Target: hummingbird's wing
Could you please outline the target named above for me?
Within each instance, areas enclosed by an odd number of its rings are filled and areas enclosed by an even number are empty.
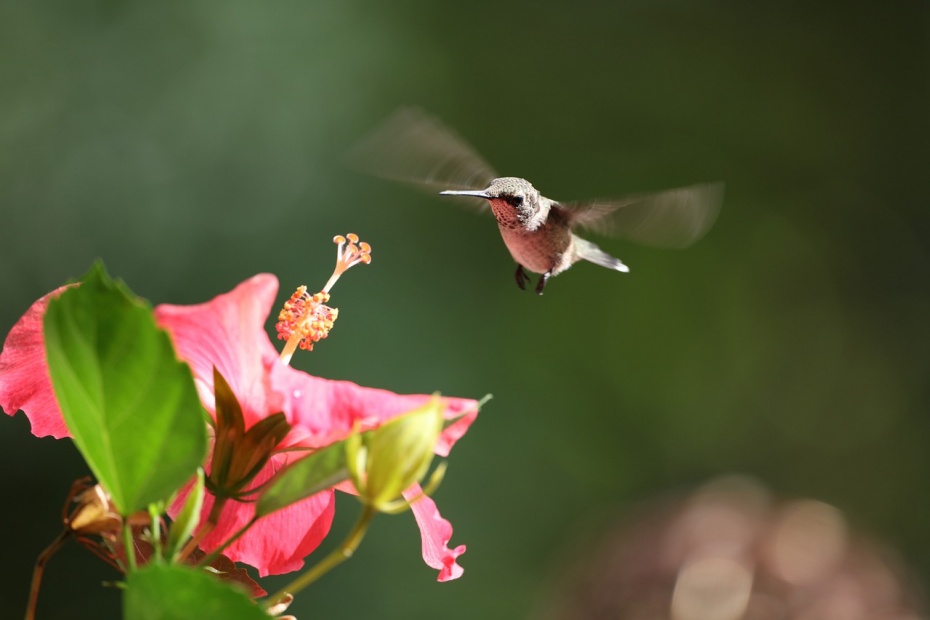
[[[579,226],[605,235],[628,239],[641,243],[660,247],[683,248],[692,244],[702,237],[712,226],[718,214],[722,202],[724,183],[706,183],[654,193],[615,199],[595,200],[560,204],[566,211],[573,226]]]
[[[486,161],[463,139],[452,130],[417,108],[401,108],[349,151],[347,159],[352,166],[370,174],[391,180],[410,183],[431,190],[484,190],[497,175]],[[486,210],[488,204],[483,200],[468,199],[466,204]]]

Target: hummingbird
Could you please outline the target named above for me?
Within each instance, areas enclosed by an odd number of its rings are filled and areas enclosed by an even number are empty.
[[[374,175],[431,189],[442,189],[438,194],[471,201],[471,206],[490,211],[496,220],[502,239],[517,265],[515,275],[516,284],[523,290],[531,279],[527,271],[540,274],[534,291],[541,295],[549,279],[583,260],[620,272],[628,272],[629,268],[619,259],[603,251],[595,244],[575,234],[575,229],[581,228],[654,246],[684,248],[699,240],[712,226],[722,202],[723,183],[707,183],[627,197],[570,202],[560,202],[544,197],[528,180],[517,177],[499,177],[478,152],[452,130],[417,108],[401,108],[349,152],[350,163]]]

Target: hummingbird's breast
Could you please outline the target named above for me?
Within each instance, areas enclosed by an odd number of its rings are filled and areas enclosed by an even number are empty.
[[[573,262],[572,235],[567,225],[560,226],[550,218],[547,222],[535,230],[529,231],[499,225],[502,237],[514,260],[528,270],[538,273],[546,273],[551,271],[553,275],[568,268]]]

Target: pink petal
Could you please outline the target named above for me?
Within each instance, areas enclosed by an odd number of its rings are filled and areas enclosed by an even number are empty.
[[[54,395],[45,353],[43,326],[43,317],[49,301],[68,287],[63,286],[42,297],[32,305],[13,327],[7,336],[0,357],[0,406],[9,416],[21,409],[30,421],[32,433],[38,437],[49,436],[61,438],[70,436]]]
[[[270,366],[279,365],[278,353],[265,332],[263,326],[274,302],[278,287],[277,279],[271,274],[259,274],[243,282],[230,292],[218,296],[206,303],[188,306],[161,304],[155,308],[155,318],[160,327],[169,332],[179,357],[190,365],[204,406],[212,412],[214,408],[213,370],[214,365],[227,381],[242,406],[247,428],[266,416],[281,410],[281,398],[270,388],[269,377]]]
[[[452,447],[467,431],[478,415],[478,402],[472,399],[446,398],[447,407],[444,418],[450,419],[461,413],[462,417],[444,429],[441,433],[434,450],[437,455],[447,457]]]
[[[315,550],[330,530],[335,510],[334,492],[328,489],[260,519],[239,539],[224,550],[223,554],[234,561],[246,563],[256,568],[263,577],[272,574],[281,574],[298,570],[304,565],[303,559]],[[254,515],[254,503],[228,500],[222,511],[216,528],[201,541],[200,548],[209,553],[214,550],[249,522]],[[274,472],[283,467],[284,457],[278,454],[259,474],[252,484],[257,486],[270,478]],[[215,501],[214,495],[206,494],[201,515],[204,521],[209,514]],[[186,496],[186,492],[172,505],[172,514],[176,514]]]
[[[422,496],[410,506],[421,532],[422,546],[422,555],[425,563],[431,567],[440,571],[437,580],[441,582],[457,579],[463,574],[464,570],[457,562],[457,557],[466,552],[466,545],[460,545],[450,550],[448,546],[453,530],[451,524],[441,516],[433,500],[427,496]],[[419,485],[415,485],[402,494],[408,501],[417,497],[422,491]]]
[[[362,431],[374,428],[392,418],[417,408],[429,400],[431,395],[401,395],[382,389],[363,387],[352,382],[318,378],[282,365],[272,369],[271,382],[284,398],[284,409],[291,424],[295,426],[293,441],[312,447],[321,447],[347,437],[357,421]],[[474,399],[444,398],[446,405],[445,418],[450,419],[463,414],[465,415],[443,431],[434,451],[441,456],[447,456],[452,446],[465,432],[477,416],[477,403]]]

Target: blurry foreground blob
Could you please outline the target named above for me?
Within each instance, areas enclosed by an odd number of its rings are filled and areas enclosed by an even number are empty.
[[[744,478],[725,478],[710,483],[685,500],[647,507],[638,516],[596,542],[597,549],[574,571],[564,576],[556,590],[558,599],[540,616],[547,619],[702,620],[916,620],[924,617],[898,561],[889,550],[850,531],[842,514],[830,505],[809,499],[775,503],[764,488]]]
[[[352,151],[350,158],[357,167],[381,177],[414,183],[438,190],[444,195],[465,197],[482,210],[489,206],[497,221],[502,238],[517,264],[516,282],[522,290],[530,279],[526,271],[542,274],[534,290],[541,295],[549,277],[559,274],[581,259],[622,272],[630,271],[624,263],[572,232],[577,227],[660,247],[687,247],[703,236],[715,221],[722,199],[722,183],[701,184],[649,194],[612,199],[562,203],[544,197],[525,178],[499,177],[476,151],[450,129],[416,109],[401,109]]]

